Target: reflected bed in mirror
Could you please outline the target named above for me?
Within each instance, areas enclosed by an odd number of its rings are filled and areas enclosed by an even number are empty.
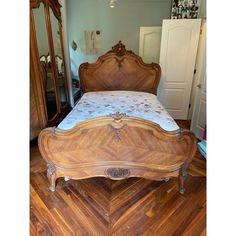
[[[56,101],[55,93],[53,92],[52,94],[53,88],[53,76],[51,64],[50,54],[49,53],[46,55],[41,55],[40,57],[40,61],[47,75],[47,83],[46,81],[47,86],[44,88],[46,89],[45,92],[47,104],[50,101]],[[61,57],[57,55],[55,55],[55,59],[57,72],[58,83],[60,96],[61,102],[62,105],[66,105],[67,100],[66,99],[66,94],[64,82],[64,76],[63,61]],[[52,113],[51,108],[53,111],[53,108],[49,103],[50,107],[50,111],[48,112]]]
[[[56,55],[55,56],[56,68],[58,76],[59,75],[64,75],[64,68],[63,61],[61,57],[62,56]],[[46,69],[50,71],[51,71],[52,67],[51,69],[51,60],[49,52],[48,53],[47,55],[41,55],[40,57],[40,61],[45,63]]]

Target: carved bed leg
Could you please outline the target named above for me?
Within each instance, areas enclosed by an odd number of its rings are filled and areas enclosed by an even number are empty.
[[[180,194],[184,194],[185,193],[184,182],[188,174],[187,171],[187,167],[189,167],[185,164],[183,164],[180,169],[179,172],[179,190]]]
[[[55,175],[54,173],[51,177],[50,181],[50,185],[49,190],[52,192],[54,192],[56,187],[56,180]]]
[[[47,164],[47,177],[49,178],[50,184],[49,190],[53,192],[55,191],[56,185],[56,175],[55,171],[56,171],[55,167],[51,164]]]

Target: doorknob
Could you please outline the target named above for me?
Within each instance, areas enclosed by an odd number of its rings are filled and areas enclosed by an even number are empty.
[[[197,87],[200,88],[201,88],[201,84],[198,84]]]

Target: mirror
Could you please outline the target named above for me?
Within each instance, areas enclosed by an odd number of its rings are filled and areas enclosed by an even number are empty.
[[[66,81],[66,77],[64,73],[63,59],[60,36],[60,29],[59,31],[60,24],[58,20],[55,16],[51,8],[49,6],[49,11],[51,24],[52,34],[54,49],[55,58],[56,68],[58,80],[59,91],[60,93],[61,105],[64,106],[67,104],[66,90],[65,85]]]
[[[35,30],[36,34],[38,50],[40,61],[41,70],[43,81],[43,87],[44,91],[47,110],[48,120],[51,120],[57,113],[57,108],[55,90],[55,85],[52,71],[50,57],[48,39],[46,24],[44,10],[44,4],[40,2],[40,7],[32,10],[34,19]]]

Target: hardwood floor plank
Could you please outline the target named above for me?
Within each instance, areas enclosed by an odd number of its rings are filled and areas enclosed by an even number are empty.
[[[163,226],[164,228],[167,224],[169,219],[169,217],[175,213],[176,209],[184,205],[184,200],[182,197],[178,197],[177,195],[178,194],[174,195],[168,201],[163,204],[157,204],[153,209],[153,216],[150,220],[140,227],[140,232],[144,235],[158,235],[154,233],[156,232],[155,231]]]
[[[70,210],[71,208],[74,217],[73,218],[77,220],[80,226],[84,228],[85,232],[89,231],[94,235],[96,234],[96,230],[103,232],[104,228],[104,224],[106,227],[108,224],[101,216],[101,219],[94,213],[93,208],[91,210],[91,205],[87,204],[87,201],[79,194],[78,193],[71,185],[69,188],[71,191],[71,195],[70,193],[69,197],[63,196],[66,199],[68,199],[68,206]],[[102,220],[103,224],[101,222]]]
[[[206,231],[206,213],[205,209],[201,209],[199,213],[199,214],[196,215],[192,221],[186,228],[182,234],[183,236],[187,236],[192,234],[194,236],[204,235],[206,234],[205,229]]]
[[[148,230],[151,230],[154,234],[155,235],[181,235],[182,231],[191,223],[195,216],[199,213],[202,208],[202,204],[204,204],[206,200],[206,197],[204,193],[204,189],[202,189],[205,185],[201,184],[194,188],[193,187],[191,192],[190,192],[185,196],[181,196],[179,197],[185,198],[184,203],[179,206],[180,207],[175,208],[175,210],[172,215],[168,215],[168,220],[163,224],[161,226],[156,224],[152,225],[152,227]]]
[[[147,221],[149,221],[150,215],[151,213],[152,215],[152,210],[156,203],[156,199],[155,192],[158,190],[154,189],[151,191],[144,197],[134,204],[114,223],[113,228],[113,235],[130,235],[131,231],[137,233],[140,228],[140,225],[142,225]],[[133,219],[132,221],[129,219]]]
[[[30,202],[31,204],[30,209],[32,214],[32,211],[35,219],[34,223],[35,229],[37,233],[36,235],[66,235],[68,232],[64,229],[66,228],[62,228],[60,222],[57,221],[49,210],[44,203],[37,194],[32,187],[30,187],[30,191],[31,197]]]

